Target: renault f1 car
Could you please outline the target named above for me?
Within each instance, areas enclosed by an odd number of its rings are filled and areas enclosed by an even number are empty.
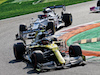
[[[100,12],[100,0],[98,0],[97,3],[97,7],[94,6],[90,8],[90,11],[95,12]]]
[[[43,32],[38,32],[38,34],[36,36],[35,40],[31,40],[33,41],[29,43],[31,44],[26,44],[24,39],[21,39],[24,41],[22,42],[15,43],[13,47],[14,55],[17,61],[18,60],[25,60],[23,59],[30,61],[28,62],[32,63],[34,70],[41,71],[54,69],[63,68],[67,68],[72,66],[73,65],[78,65],[83,64],[83,63],[85,60],[85,56],[82,55],[82,52],[80,46],[76,44],[74,45],[72,45],[68,48],[66,47],[65,42],[61,40],[56,40],[58,39],[52,36],[48,36],[49,32],[48,35],[46,31],[41,31]]]
[[[29,27],[25,26],[27,25],[21,24],[19,27],[19,32],[16,36],[16,39],[20,39],[20,38],[25,36],[29,37],[31,36],[28,36],[28,33],[32,33],[36,31],[41,28],[41,29],[45,29],[47,32],[48,30],[51,31],[51,34],[54,34],[57,29],[58,28],[63,25],[68,26],[72,24],[72,17],[71,13],[66,13],[62,12],[65,11],[65,6],[61,5],[57,6],[52,6],[44,8],[43,13],[43,15],[38,15],[38,20],[37,18],[34,22],[33,20]],[[58,16],[54,10],[52,10],[57,8],[62,8],[63,9],[61,13],[61,16]],[[22,35],[25,34],[24,36]]]

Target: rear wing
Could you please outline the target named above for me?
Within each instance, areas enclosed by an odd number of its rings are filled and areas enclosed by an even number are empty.
[[[64,5],[58,5],[56,6],[50,6],[45,8],[49,8],[52,9],[59,8],[63,8],[64,11],[66,11],[66,6]]]
[[[63,8],[64,5],[59,5],[55,6],[50,6],[46,8],[49,8],[53,9],[56,8]]]

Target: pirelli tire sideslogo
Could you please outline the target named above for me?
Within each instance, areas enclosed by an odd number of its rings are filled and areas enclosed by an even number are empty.
[[[67,26],[68,26],[72,24],[72,14],[70,13],[66,13],[62,15],[62,19],[64,22],[66,27]]]

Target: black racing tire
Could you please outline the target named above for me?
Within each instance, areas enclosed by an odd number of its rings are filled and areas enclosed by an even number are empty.
[[[69,48],[69,56],[72,57],[82,56],[82,52],[81,47],[77,44],[72,44],[74,45],[70,45]]]
[[[35,52],[34,50],[31,56],[31,57],[32,64],[35,70],[37,67],[37,63],[42,63],[44,59],[43,52],[40,50],[36,50]]]
[[[55,34],[56,30],[56,29],[53,22],[48,22],[48,25],[46,27],[46,31],[51,30],[52,34]]]
[[[25,54],[25,46],[22,42],[20,43],[14,44],[13,49],[14,55],[17,61],[18,60],[23,60],[24,59],[23,54]]]
[[[100,7],[100,0],[98,0],[97,3],[97,7]]]
[[[19,29],[20,32],[25,31],[27,30],[27,26],[25,25],[21,25],[20,24]]]
[[[72,15],[70,13],[66,13],[62,15],[62,22],[63,20],[65,24],[65,28],[66,27],[72,24]]]

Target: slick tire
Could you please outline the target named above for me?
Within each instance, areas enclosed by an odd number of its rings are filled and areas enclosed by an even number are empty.
[[[97,3],[97,7],[100,7],[100,0],[98,0]]]
[[[77,44],[73,44],[75,45],[70,45],[69,48],[69,56],[72,57],[82,56],[82,52],[81,47]]]
[[[62,20],[63,20],[65,24],[65,28],[66,27],[72,24],[72,15],[70,13],[66,13],[62,15]]]
[[[50,30],[53,35],[54,33],[55,35],[56,29],[53,22],[48,22],[48,24],[46,28],[46,31]]]
[[[23,54],[25,54],[25,47],[23,43],[16,43],[18,44],[14,44],[13,49],[14,55],[17,61],[18,60],[23,60],[24,58],[23,59]]]
[[[27,30],[27,26],[25,25],[21,25],[20,24],[19,29],[20,32],[25,31]]]
[[[34,50],[31,56],[32,64],[35,70],[37,67],[37,63],[42,63],[44,59],[43,54],[43,52],[39,50],[36,50],[35,52]]]

